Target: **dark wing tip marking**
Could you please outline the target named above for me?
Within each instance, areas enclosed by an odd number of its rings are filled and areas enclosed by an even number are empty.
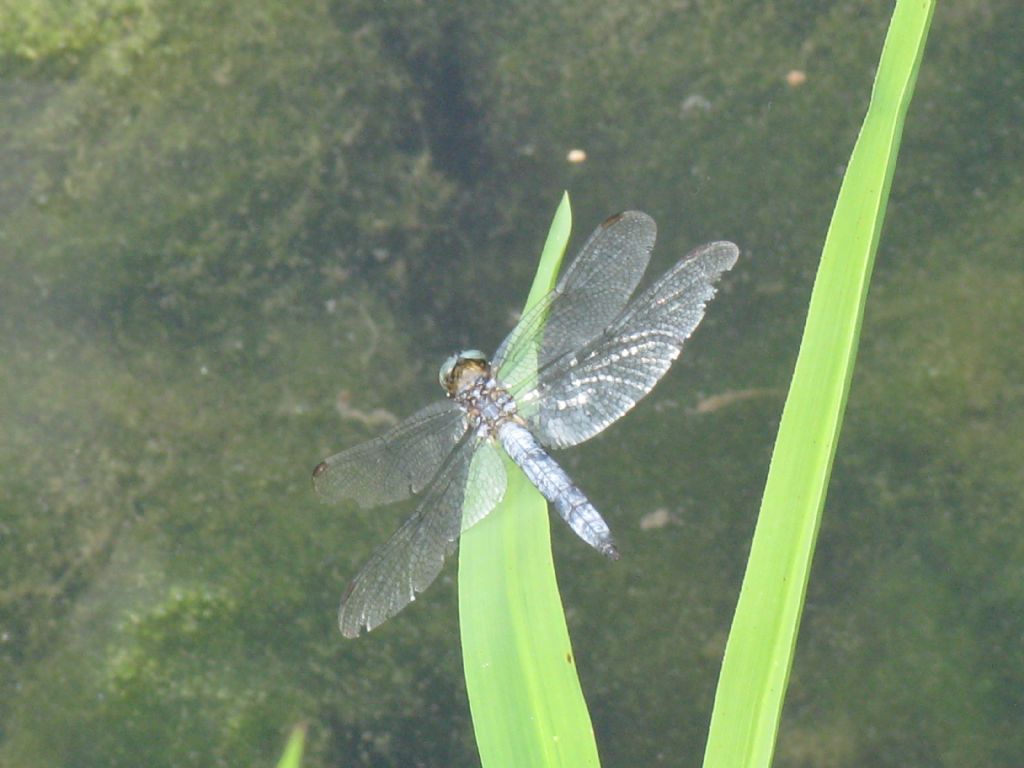
[[[610,216],[602,222],[601,227],[602,229],[606,229],[612,226],[622,219],[626,215],[627,211],[623,211],[614,214]]]
[[[330,467],[326,460],[321,462],[313,469],[311,480],[314,491],[321,503],[328,503],[328,499],[325,497],[322,478]]]

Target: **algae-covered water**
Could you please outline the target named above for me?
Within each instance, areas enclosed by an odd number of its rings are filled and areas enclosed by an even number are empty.
[[[606,215],[629,207],[649,211],[661,225],[652,271],[661,272],[693,245],[716,238],[737,241],[743,254],[673,372],[620,425],[559,458],[612,525],[624,558],[609,564],[554,521],[555,555],[575,651],[604,766],[699,765],[718,671],[818,257],[845,162],[861,122],[891,7],[857,2],[474,3],[92,0],[71,4],[45,0],[0,6],[0,685],[0,764],[8,766],[271,766],[292,724],[309,723],[308,766],[477,765],[459,654],[453,566],[412,607],[366,638],[345,641],[334,622],[345,583],[402,519],[402,509],[366,512],[317,504],[308,476],[321,457],[374,435],[438,395],[436,367],[455,348],[495,348],[521,306],[560,191],[573,195],[577,244]],[[1017,766],[1024,751],[1024,322],[1024,12],[1015,0],[939,3],[907,125],[861,339],[861,350],[826,508],[777,750],[776,766]]]

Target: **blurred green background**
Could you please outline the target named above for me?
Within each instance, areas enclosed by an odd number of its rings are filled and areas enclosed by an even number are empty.
[[[674,371],[636,411],[588,445],[558,456],[613,526],[624,560],[609,565],[555,521],[555,552],[577,658],[605,766],[699,764],[717,674],[824,231],[866,102],[891,6],[857,2],[439,3],[111,0],[0,3],[0,589],[0,763],[14,767],[272,765],[293,723],[309,722],[307,766],[445,766],[477,763],[461,674],[452,567],[408,610],[368,637],[345,642],[334,620],[346,581],[401,520],[401,509],[366,513],[316,504],[308,474],[320,458],[373,435],[436,396],[440,359],[465,345],[493,349],[514,322],[562,188],[573,194],[577,244],[605,215],[633,206],[650,212],[662,227],[651,270],[660,272],[700,241],[734,239],[744,253]],[[939,4],[908,121],[862,335],[862,348],[822,528],[775,765],[782,766],[1016,766],[1024,749],[1024,358],[1024,164],[1024,9],[1014,0]]]

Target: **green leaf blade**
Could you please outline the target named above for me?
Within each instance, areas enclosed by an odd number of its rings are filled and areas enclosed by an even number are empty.
[[[277,765],[277,768],[300,768],[304,751],[307,728],[306,724],[301,724],[294,727],[290,734],[284,751]]]
[[[705,768],[770,765],[790,671],[816,538],[855,360],[864,305],[904,123],[935,4],[929,0],[901,0],[897,4],[883,50],[869,109],[844,177],[813,290],[804,335],[778,435],[741,593],[726,649],[704,760]]]
[[[504,499],[492,513],[462,534],[459,562],[460,629],[468,695],[482,766],[599,766],[593,730],[577,675],[551,556],[549,517],[546,502],[515,465],[505,457],[508,485]],[[554,287],[571,228],[571,215],[567,194],[556,213],[526,306],[526,311]]]

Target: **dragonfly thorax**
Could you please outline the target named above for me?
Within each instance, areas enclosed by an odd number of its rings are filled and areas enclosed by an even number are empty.
[[[495,435],[502,424],[517,418],[515,401],[505,388],[496,380],[492,367],[484,354],[477,350],[468,350],[449,357],[441,367],[439,377],[442,386],[450,397],[462,407],[471,428],[478,431],[485,437]]]
[[[483,437],[492,437],[496,435],[503,424],[512,421],[521,422],[517,414],[516,404],[510,393],[492,376],[478,378],[468,387],[457,392],[453,399],[464,409],[469,426]]]

